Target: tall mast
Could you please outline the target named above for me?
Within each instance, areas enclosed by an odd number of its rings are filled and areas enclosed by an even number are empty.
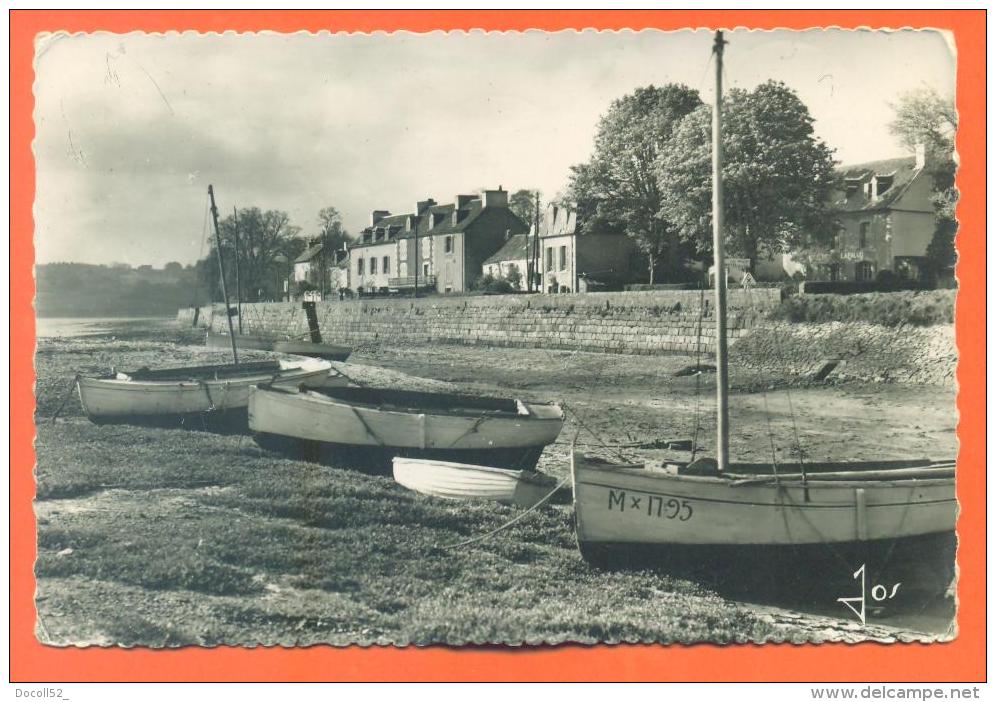
[[[239,333],[243,334],[243,326],[241,310],[242,295],[242,291],[240,279],[240,240],[237,209],[233,205],[234,238],[235,246],[235,267],[236,289],[237,307],[238,317]]]
[[[722,30],[715,33],[714,51],[716,60],[715,87],[715,105],[713,111],[712,133],[713,199],[712,205],[714,261],[715,267],[715,300],[717,327],[717,467],[721,473],[726,471],[728,465],[729,449],[728,368],[727,343],[726,271],[723,228],[723,188],[722,175],[723,159],[722,136],[722,81],[724,40]]]
[[[218,213],[214,198],[213,186],[209,184],[208,189],[208,193],[210,200],[210,206],[215,233],[217,257],[220,271],[220,275],[225,308],[225,313],[229,330],[234,364],[238,365],[238,360],[236,340],[230,310],[226,282],[225,271],[219,230],[218,221]]]

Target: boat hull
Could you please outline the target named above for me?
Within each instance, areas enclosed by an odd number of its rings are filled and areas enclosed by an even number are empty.
[[[773,476],[756,476],[750,479],[672,475],[634,466],[613,466],[574,455],[572,461],[576,540],[583,557],[595,566],[613,569],[655,569],[709,583],[730,594],[799,595],[829,588],[845,596],[856,582],[854,574],[864,565],[868,583],[905,582],[906,592],[943,593],[954,579],[956,504],[954,477],[915,479],[901,476],[893,480],[821,478],[775,480]],[[943,470],[937,464],[924,466],[924,475],[936,475]],[[894,474],[907,477],[912,469],[899,469]],[[838,470],[827,476],[847,475]]]
[[[126,378],[79,378],[77,385],[81,403],[88,418],[96,424],[123,423],[156,426],[180,426],[194,428],[247,428],[247,408],[251,387],[260,383],[271,383],[277,386],[296,387],[301,385],[319,386],[328,381],[330,366],[326,361],[310,360],[302,362],[282,362],[278,372],[253,374],[235,378],[214,380],[135,380]]]
[[[330,344],[299,341],[275,341],[272,349],[277,352],[323,359],[333,361],[346,361],[351,354],[352,348]]]
[[[253,350],[273,351],[276,341],[269,338],[246,335],[235,335],[236,348],[242,349]],[[218,348],[231,349],[231,338],[228,334],[224,334],[208,331],[206,338],[206,346],[214,348]]]
[[[550,476],[530,471],[518,471],[485,466],[436,460],[413,459],[405,457],[396,457],[393,461],[393,473],[395,481],[413,491],[445,499],[493,501],[525,508],[529,508],[546,498],[557,488],[557,481]]]
[[[954,478],[886,480],[784,480],[740,481],[726,478],[673,475],[630,467],[621,468],[595,463],[575,455],[572,464],[578,535],[580,541],[603,542],[662,543],[679,545],[783,546],[871,541],[954,531],[957,512]]]
[[[249,425],[261,446],[294,454],[308,460],[388,471],[395,456],[430,459],[517,469],[534,468],[544,447],[557,439],[564,418],[558,406],[528,405],[533,408],[528,416],[478,416],[412,411],[392,411],[372,406],[332,400],[317,393],[291,393],[272,390],[258,390],[252,393],[249,403]],[[536,416],[537,411],[548,416]]]

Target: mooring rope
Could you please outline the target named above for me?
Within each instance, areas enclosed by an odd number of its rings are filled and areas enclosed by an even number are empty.
[[[570,480],[570,475],[563,479],[549,492],[532,506],[505,523],[494,529],[484,534],[452,544],[439,546],[443,549],[447,550],[464,546],[479,542],[491,537],[509,528],[520,521],[528,515],[536,510],[550,499]]]
[[[74,376],[59,406],[55,412],[51,417],[50,422],[54,423],[61,413],[69,399],[73,391],[77,386],[81,378],[81,374],[77,373]]]

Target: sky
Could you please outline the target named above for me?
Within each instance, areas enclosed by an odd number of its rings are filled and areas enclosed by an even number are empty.
[[[713,90],[710,31],[586,32],[304,34],[83,34],[40,37],[35,54],[36,260],[142,264],[191,263],[206,254],[206,188],[212,183],[222,217],[235,206],[285,210],[304,235],[316,233],[318,210],[334,205],[351,233],[368,225],[371,209],[411,212],[416,201],[431,197],[442,203],[486,187],[537,189],[551,196],[565,189],[570,166],[589,158],[596,125],[613,101],[641,86],[683,82],[711,102]],[[888,130],[893,104],[903,92],[925,86],[954,95],[955,52],[944,33],[929,31],[736,31],[726,33],[725,87],[749,88],[773,78],[794,88],[812,112],[816,134],[835,150],[838,161],[852,163],[904,154]]]

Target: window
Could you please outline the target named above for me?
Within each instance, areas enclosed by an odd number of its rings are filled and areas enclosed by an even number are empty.
[[[425,276],[429,276],[430,274],[430,267],[429,263],[424,263],[423,266],[423,275]]]
[[[844,245],[845,241],[846,229],[840,228],[834,235],[832,245],[834,249],[841,249]]]
[[[382,263],[382,273],[386,274],[390,274],[390,256],[383,256]]]
[[[553,271],[553,247],[545,247],[545,271],[549,272]]]
[[[360,277],[364,275],[364,259],[360,257],[357,261],[357,273]]]
[[[560,246],[559,251],[559,270],[567,270],[567,246]]]
[[[855,269],[855,276],[857,281],[869,281],[873,279],[874,267],[871,262],[863,261],[856,264]]]
[[[399,255],[399,264],[407,262],[408,256],[408,241],[402,241],[399,247],[398,253]]]
[[[870,222],[865,221],[860,223],[859,228],[859,249],[865,249],[868,244],[868,235],[870,226]]]
[[[377,275],[377,257],[370,257],[370,275]]]
[[[453,242],[453,236],[446,236],[444,243],[444,249],[445,253],[452,253],[454,249]]]

